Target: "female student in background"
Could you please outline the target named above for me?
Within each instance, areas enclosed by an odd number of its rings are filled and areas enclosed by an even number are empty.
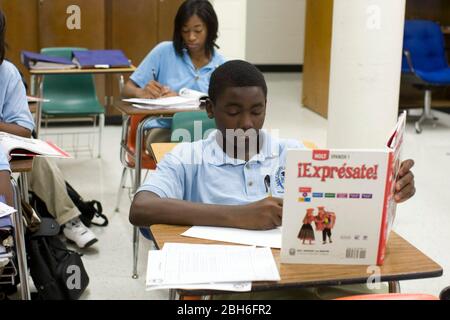
[[[174,22],[173,41],[166,41],[159,44],[149,53],[130,77],[125,86],[122,95],[127,98],[156,98],[174,96],[183,88],[193,89],[204,93],[208,92],[209,82],[211,74],[217,67],[225,62],[225,58],[216,51],[217,46],[215,42],[217,38],[218,26],[217,16],[210,2],[206,0],[186,0],[178,9]],[[161,142],[170,141],[170,135],[171,119],[158,119],[159,128],[151,130],[146,136],[146,148],[150,151],[150,144],[154,142]]]
[[[177,95],[178,91],[184,87],[206,93],[208,90],[210,75],[218,66],[226,61],[216,50],[217,46],[215,42],[217,38],[218,24],[217,16],[211,4],[206,0],[187,0],[179,8],[175,18],[174,25],[173,41],[166,41],[159,44],[152,50],[141,63],[126,84],[123,93],[124,97],[155,98]]]

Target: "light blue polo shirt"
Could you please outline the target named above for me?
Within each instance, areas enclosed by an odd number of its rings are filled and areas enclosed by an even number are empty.
[[[166,41],[159,44],[149,53],[130,77],[136,85],[142,88],[150,81],[155,80],[164,85],[169,86],[171,90],[177,92],[184,87],[206,93],[208,92],[210,77],[212,72],[220,65],[227,61],[215,49],[210,63],[199,69],[196,69],[188,53],[187,49],[183,49],[183,56],[177,55],[172,41]],[[153,70],[156,75],[156,79],[153,79]]]
[[[0,146],[0,171],[1,171],[5,170],[10,171],[10,168],[8,160],[4,151]]]
[[[30,113],[25,90],[20,74],[14,65],[5,60],[0,66],[0,121],[7,123],[16,124],[32,131],[34,128],[34,122],[31,113]]]
[[[305,148],[299,141],[278,139],[271,136],[263,130],[263,145],[259,153],[247,162],[232,158],[225,154],[222,149],[216,141],[216,135],[217,131],[213,131],[206,139],[191,143],[182,143],[164,157],[157,167],[156,171],[148,177],[138,192],[145,191],[153,192],[162,198],[169,198],[209,204],[243,205],[260,200],[268,196],[264,180],[266,175],[270,176],[270,188],[273,196],[284,197],[284,184],[286,153],[288,148]]]

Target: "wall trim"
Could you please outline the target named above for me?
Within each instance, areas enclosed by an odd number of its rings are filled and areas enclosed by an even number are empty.
[[[272,72],[293,73],[303,72],[303,64],[255,64],[255,65],[261,72],[265,72],[269,73]]]

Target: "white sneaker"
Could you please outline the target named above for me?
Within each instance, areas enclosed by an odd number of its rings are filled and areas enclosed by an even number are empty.
[[[83,224],[79,218],[75,218],[66,223],[63,232],[66,238],[71,241],[76,243],[77,246],[81,248],[85,248],[90,246],[98,241],[94,233]]]

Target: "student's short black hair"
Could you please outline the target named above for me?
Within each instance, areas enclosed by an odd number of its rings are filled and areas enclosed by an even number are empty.
[[[218,19],[211,3],[207,0],[185,0],[179,8],[175,18],[174,24],[173,43],[176,53],[181,56],[183,54],[184,42],[182,38],[182,28],[193,15],[197,15],[205,24],[207,29],[207,36],[205,46],[206,55],[213,56],[214,47],[219,48],[215,42],[217,40],[218,26]]]
[[[263,90],[265,98],[267,95],[267,85],[263,75],[253,64],[240,60],[231,60],[218,67],[211,75],[208,94],[210,99],[213,103],[216,103],[218,97],[229,87],[259,87]]]
[[[5,56],[6,45],[5,40],[6,22],[6,19],[2,11],[0,9],[0,65],[3,63]]]

